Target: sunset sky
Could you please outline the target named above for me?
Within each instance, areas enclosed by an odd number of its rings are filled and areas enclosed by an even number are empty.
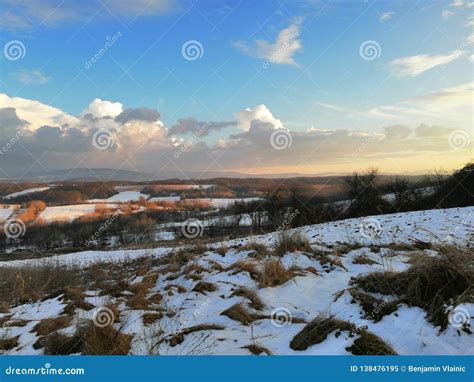
[[[351,172],[373,166],[390,173],[419,173],[441,168],[452,170],[474,158],[473,90],[474,86],[474,2],[465,0],[433,1],[363,1],[137,0],[37,1],[0,0],[0,170],[0,177],[20,177],[47,170],[89,167],[135,170],[158,174],[162,171],[195,171],[205,176],[206,171],[238,171],[251,174]]]

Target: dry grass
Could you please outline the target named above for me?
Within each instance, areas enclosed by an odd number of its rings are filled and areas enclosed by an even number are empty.
[[[365,255],[359,255],[354,258],[352,262],[353,264],[364,265],[368,265],[379,264],[377,261],[373,260],[369,257]]]
[[[257,266],[254,262],[248,261],[237,261],[228,267],[226,270],[227,271],[237,270],[237,272],[243,271],[244,272],[248,272],[250,275],[252,279],[256,279],[260,276],[260,272],[258,271]]]
[[[385,315],[388,315],[394,312],[398,309],[398,301],[392,302],[385,302],[382,300],[377,299],[354,288],[350,288],[350,293],[354,300],[358,302],[362,308],[364,312],[364,318],[376,322],[380,321]]]
[[[251,344],[243,347],[244,349],[248,349],[252,355],[257,355],[264,354],[271,355],[272,353],[266,348],[260,345],[256,344]]]
[[[271,253],[265,245],[253,242],[252,242],[238,248],[239,251],[252,251],[252,252],[249,256],[257,258],[262,258],[267,257],[271,255]]]
[[[359,338],[355,339],[352,345],[345,349],[350,352],[354,355],[397,355],[393,348],[379,337],[370,332],[364,330],[359,332]]]
[[[250,306],[256,310],[260,310],[264,308],[264,304],[263,303],[256,292],[247,288],[243,287],[240,287],[233,292],[231,296],[238,296],[243,297],[249,300],[250,302]]]
[[[159,320],[163,318],[163,313],[147,313],[142,316],[143,323],[148,326]]]
[[[410,268],[402,272],[376,272],[354,279],[352,283],[369,292],[398,296],[400,300],[410,306],[417,306],[427,311],[427,317],[434,325],[440,326],[443,331],[448,326],[448,316],[445,310],[446,304],[455,305],[465,302],[474,302],[474,250],[449,247],[439,248],[440,253],[435,256],[417,256],[412,262]]]
[[[15,336],[17,337],[5,338],[0,338],[0,350],[3,351],[11,350],[19,345],[18,338],[19,340],[19,336]]]
[[[220,314],[228,317],[233,320],[240,322],[244,325],[247,325],[255,321],[257,318],[246,310],[246,308],[240,303],[238,303],[233,305],[229,308]]]
[[[275,260],[270,260],[265,262],[263,269],[259,274],[258,279],[259,286],[262,288],[270,287],[274,287],[285,283],[296,275],[296,273],[294,270],[286,269],[279,261]]]
[[[277,244],[274,251],[275,255],[282,256],[290,252],[311,252],[311,248],[308,239],[304,237],[299,234],[295,234],[291,235],[286,232],[282,232],[279,237]]]
[[[204,294],[206,294],[206,292],[213,292],[217,290],[217,288],[214,284],[207,282],[203,281],[199,281],[192,290],[193,291]]]
[[[40,336],[45,336],[50,334],[60,329],[66,328],[72,320],[72,316],[62,316],[55,318],[51,318],[45,319],[39,322],[33,329]]]
[[[323,342],[329,334],[335,331],[345,331],[354,332],[355,328],[354,325],[344,321],[336,319],[334,317],[318,316],[310,322],[298,333],[294,337],[290,343],[290,349],[302,351],[313,345]]]
[[[177,345],[181,344],[184,340],[184,336],[191,333],[200,331],[209,330],[222,330],[226,328],[222,326],[214,324],[199,324],[201,325],[197,325],[184,329],[180,332],[175,334],[169,339],[169,343],[171,347],[177,346]]]
[[[95,326],[92,322],[88,322],[79,326],[73,336],[68,336],[57,333],[53,333],[43,339],[35,346],[40,347],[44,347],[45,354],[50,355],[65,355],[79,353],[86,355],[125,355],[129,353],[131,346],[131,335],[124,334],[110,326],[102,327]]]
[[[0,304],[4,307],[27,303],[37,301],[42,299],[49,295],[57,294],[66,287],[80,283],[80,270],[75,268],[63,266],[56,263],[45,266],[31,265],[19,267],[0,268]]]

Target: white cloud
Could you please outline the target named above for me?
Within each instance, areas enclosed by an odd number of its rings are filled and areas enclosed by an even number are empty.
[[[288,27],[280,31],[274,43],[261,39],[256,40],[254,43],[249,44],[242,42],[238,42],[234,44],[238,49],[250,56],[267,60],[271,63],[291,65],[297,65],[293,57],[296,52],[302,50],[302,44],[299,38],[300,36],[300,26],[303,19],[298,19]]]
[[[446,55],[420,55],[405,57],[393,60],[389,64],[395,69],[395,73],[401,77],[412,76],[417,76],[428,70],[441,65],[446,65],[464,55],[466,51],[456,50]]]
[[[119,102],[113,102],[96,98],[89,105],[83,112],[82,115],[86,115],[89,114],[96,118],[109,117],[115,118],[117,116],[123,111],[123,105]]]
[[[474,7],[474,1],[457,0],[453,0],[453,1],[450,5],[451,7],[460,8],[469,8]]]
[[[445,19],[447,19],[453,15],[454,15],[454,12],[447,10],[443,10],[441,13],[442,17]]]
[[[37,70],[29,70],[23,69],[19,71],[14,75],[18,81],[25,85],[32,84],[46,84],[50,79],[50,77],[45,76],[41,71]]]
[[[16,109],[17,114],[20,119],[28,121],[30,123],[29,127],[31,130],[35,130],[44,125],[56,126],[66,124],[77,124],[79,120],[77,117],[70,115],[57,108],[47,105],[37,101],[16,97],[10,97],[5,94],[0,94],[0,108],[5,108],[10,107]]]
[[[242,130],[247,131],[250,129],[251,123],[252,121],[257,120],[263,122],[272,124],[275,128],[283,128],[283,125],[280,119],[275,118],[269,109],[265,105],[261,104],[253,108],[247,108],[235,113],[235,118],[239,121],[239,126]]]
[[[473,27],[474,25],[474,16],[469,16],[464,25],[467,27]]]
[[[474,54],[471,54],[469,58],[470,61],[474,63]]]
[[[385,12],[380,15],[379,20],[380,21],[382,22],[387,21],[392,18],[392,16],[396,13],[395,12],[390,12]]]

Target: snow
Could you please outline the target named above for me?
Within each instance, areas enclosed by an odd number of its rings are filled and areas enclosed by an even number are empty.
[[[71,222],[76,219],[96,211],[96,204],[77,204],[79,205],[74,205],[56,206],[48,207],[39,215],[38,219],[43,220],[47,223],[60,222]],[[106,207],[109,208],[116,208],[116,204],[107,204]]]
[[[153,197],[149,199],[149,201],[154,202],[176,202],[181,200],[181,197],[179,196],[164,196],[162,197]]]
[[[126,297],[99,296],[98,291],[87,291],[87,301],[99,307],[112,300],[119,305],[121,322],[114,324],[116,328],[133,335],[131,354],[149,354],[150,350],[162,355],[217,354],[250,354],[246,346],[253,344],[262,345],[275,355],[349,354],[347,350],[359,336],[360,332],[352,334],[347,331],[329,333],[325,340],[302,351],[291,350],[289,342],[306,324],[293,321],[297,318],[308,322],[320,315],[330,316],[353,323],[356,328],[365,328],[388,343],[399,355],[474,354],[474,342],[472,336],[451,324],[443,331],[428,321],[424,310],[400,302],[396,311],[385,316],[378,322],[365,318],[361,306],[355,302],[349,292],[352,277],[379,271],[401,272],[408,269],[410,257],[421,253],[382,248],[375,252],[366,246],[373,244],[410,243],[416,239],[435,243],[447,240],[463,246],[472,245],[474,207],[439,210],[419,211],[346,220],[302,227],[289,231],[307,236],[313,246],[325,248],[345,244],[361,243],[363,247],[341,251],[334,255],[343,265],[330,266],[312,254],[296,252],[286,254],[279,259],[286,268],[294,266],[303,269],[310,267],[318,273],[303,272],[283,284],[275,287],[261,288],[248,272],[227,269],[234,263],[243,260],[251,262],[259,269],[263,260],[249,256],[250,250],[239,250],[239,245],[254,241],[270,245],[274,244],[277,237],[275,233],[212,244],[216,249],[219,245],[236,246],[221,254],[211,249],[196,257],[194,262],[203,268],[198,272],[204,281],[214,284],[217,290],[204,293],[192,291],[198,281],[189,278],[187,272],[165,269],[168,264],[147,270],[159,278],[147,293],[160,293],[164,296],[159,308],[173,313],[147,326],[143,324],[142,316],[155,308],[146,311],[129,308],[122,300]],[[42,350],[32,349],[38,337],[32,329],[37,320],[57,316],[65,304],[57,298],[21,306],[11,309],[15,319],[33,320],[24,327],[0,328],[0,336],[9,330],[8,336],[20,335],[20,346],[5,353],[10,354],[42,354]],[[116,261],[147,256],[158,258],[177,249],[160,247],[152,249],[105,251],[88,251],[37,259],[2,262],[1,266],[56,263],[86,266],[98,261]],[[249,312],[258,313],[260,317],[247,326],[220,313],[237,303],[242,303]],[[223,330],[204,330],[186,334],[182,342],[172,346],[167,339],[184,329],[201,324],[215,324],[224,326]],[[261,311],[253,311],[246,298],[231,295],[240,286],[254,290],[265,305]],[[474,315],[474,304],[463,303],[455,307],[448,307],[469,318]],[[288,320],[281,325],[269,318],[274,311],[286,312]],[[368,218],[377,220],[373,236],[361,231]],[[354,259],[362,255],[371,258],[375,264],[354,264]],[[81,311],[75,313],[82,318],[92,318],[93,310],[88,312]],[[144,276],[133,276],[126,281],[134,284],[142,281]],[[387,302],[393,300],[394,296],[373,296]],[[437,256],[436,250],[424,250],[424,255]],[[180,286],[186,290],[182,293],[175,287]],[[73,330],[72,326],[64,330],[68,332]],[[216,261],[223,269],[216,267]]]
[[[8,208],[3,208],[1,209],[0,210],[0,223],[2,223],[6,221],[11,215],[14,211],[14,209]]]
[[[209,203],[212,207],[219,208],[226,208],[237,202],[243,202],[247,203],[262,200],[262,198],[256,197],[250,197],[246,198],[202,198],[190,199],[186,199],[186,201],[199,203],[201,202],[205,203]]]
[[[33,193],[44,191],[50,189],[50,187],[38,187],[34,188],[31,188],[23,190],[18,192],[12,193],[4,197],[4,199],[9,199]]]
[[[112,196],[107,199],[92,199],[87,201],[90,203],[105,203],[109,202],[118,203],[125,203],[131,201],[137,201],[141,198],[148,199],[149,195],[144,194],[138,191],[122,191]]]

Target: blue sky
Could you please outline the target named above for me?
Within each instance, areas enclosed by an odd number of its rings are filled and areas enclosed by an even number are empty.
[[[170,127],[180,118],[193,117],[200,121],[230,121],[241,110],[264,104],[289,131],[303,132],[309,129],[344,129],[377,133],[389,125],[407,124],[412,128],[425,124],[464,130],[472,134],[472,112],[463,101],[464,112],[433,115],[412,102],[420,97],[452,91],[472,82],[473,9],[471,2],[458,0],[442,1],[235,1],[125,0],[72,2],[38,0],[33,7],[26,2],[2,0],[1,44],[17,39],[25,45],[25,56],[19,60],[1,59],[1,92],[9,96],[39,101],[73,115],[80,115],[94,98],[120,103],[127,107],[157,109],[163,126]],[[197,41],[202,47],[202,57],[191,61],[182,56],[182,46],[188,41]],[[367,42],[375,43],[376,59],[368,60],[361,56],[360,47]],[[87,67],[87,63],[117,32],[120,36],[97,61]],[[212,133],[205,140],[209,145],[226,136],[226,129]],[[293,39],[285,42],[285,31],[297,33]]]

